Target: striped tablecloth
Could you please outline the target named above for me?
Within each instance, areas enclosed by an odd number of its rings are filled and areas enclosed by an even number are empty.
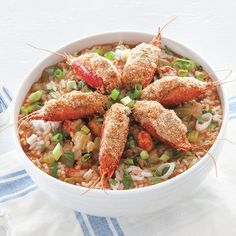
[[[91,236],[136,235],[146,235],[150,236],[159,235],[182,235],[202,235],[225,235],[230,236],[236,235],[236,146],[229,143],[225,143],[221,158],[218,163],[218,179],[212,172],[206,179],[196,193],[195,197],[187,198],[185,202],[182,202],[163,211],[147,215],[131,217],[109,218],[97,217],[85,214],[68,209],[55,202],[38,188],[20,164],[18,163],[16,150],[1,156],[0,157],[0,236],[7,235],[7,234],[17,236],[40,236],[44,235],[49,236],[80,235]],[[227,138],[236,142],[236,82],[227,87],[227,91],[230,108],[229,126]]]

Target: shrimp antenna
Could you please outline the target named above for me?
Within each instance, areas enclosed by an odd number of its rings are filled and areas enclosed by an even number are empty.
[[[177,16],[174,17],[161,28],[159,26],[159,33],[160,33],[170,24],[174,21],[176,20]]]
[[[98,182],[99,184],[99,182],[101,179],[101,177],[99,177],[93,182],[95,183],[92,183],[90,187],[84,192],[79,195],[82,196],[89,192],[91,189],[95,187]]]
[[[177,16],[176,16],[173,18],[162,27],[163,28],[158,27],[158,35],[157,33],[156,37],[153,38],[150,43],[151,44],[157,47],[160,47],[161,45],[161,34],[163,30],[177,18]]]
[[[67,60],[69,56],[61,53],[56,52],[46,49],[34,46],[34,45],[27,43],[27,45],[37,50],[43,51],[53,54],[60,56]]]
[[[228,75],[227,73],[226,77],[217,81],[214,81],[213,84],[215,85],[219,85],[233,82],[234,81],[236,80],[234,79],[228,81],[224,81],[227,80],[232,73],[232,69],[230,69]],[[218,70],[221,71],[227,71],[225,70]]]

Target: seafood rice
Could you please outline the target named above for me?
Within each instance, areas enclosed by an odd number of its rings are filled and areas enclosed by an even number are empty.
[[[65,57],[61,62],[44,69],[40,79],[32,85],[23,102],[19,116],[19,134],[21,146],[31,161],[44,172],[62,181],[72,184],[90,188],[120,190],[138,188],[160,183],[180,174],[198,162],[207,152],[214,142],[220,130],[222,119],[222,109],[217,90],[216,85],[204,69],[194,61],[177,54],[166,47],[160,48],[159,43],[142,43],[138,45],[129,45],[122,43],[117,43],[106,45],[96,45]]]

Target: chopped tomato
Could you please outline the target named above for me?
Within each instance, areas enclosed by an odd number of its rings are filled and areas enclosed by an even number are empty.
[[[74,128],[73,127],[73,122],[69,120],[65,120],[63,124],[63,127],[68,134],[71,134],[69,133],[73,132]]]
[[[79,174],[81,170],[79,169],[77,169],[71,168],[67,170],[67,175],[71,177],[75,176]]]
[[[144,131],[140,131],[138,134],[137,142],[139,147],[145,150],[149,151],[153,149],[153,142],[151,136],[148,132]]]

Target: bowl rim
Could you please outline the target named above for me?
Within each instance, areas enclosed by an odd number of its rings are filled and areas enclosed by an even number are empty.
[[[34,72],[38,70],[38,67],[42,64],[46,62],[52,57],[58,57],[57,55],[49,54],[37,63],[30,71],[24,79],[19,88],[14,100],[13,107],[14,134],[13,135],[17,150],[22,159],[28,163],[32,168],[34,172],[39,173],[50,179],[54,183],[68,189],[85,192],[88,188],[82,186],[70,184],[63,181],[55,178],[46,173],[36,166],[28,157],[23,150],[19,140],[17,125],[17,121],[20,108],[21,105],[17,106],[16,102],[20,97],[26,83],[30,78]],[[198,169],[198,167],[204,165],[207,161],[209,154],[205,154],[200,160],[188,169],[176,176],[163,182],[144,187],[131,189],[121,190],[105,190],[110,196],[122,195],[126,194],[130,196],[131,195],[143,192],[149,192],[164,188],[176,184],[180,180],[185,178],[185,177]],[[60,52],[69,47],[82,41],[86,40],[90,40],[97,37],[126,34],[139,35],[143,37],[153,37],[156,35],[149,32],[126,30],[128,31],[115,31],[103,32],[82,37],[78,39],[65,44],[54,52]],[[219,132],[216,138],[221,138],[225,131],[227,123],[228,117],[228,108],[227,97],[225,92],[222,86],[218,90],[218,95],[220,92],[220,97],[221,105],[223,109],[223,115],[221,127]],[[215,77],[216,80],[220,80],[217,75],[207,61],[194,50],[184,44],[179,43],[179,42],[168,37],[163,36],[162,39],[174,43],[174,44],[187,49],[190,53],[202,60],[207,67],[213,72],[211,77]],[[92,195],[92,193],[97,195],[102,194],[104,197],[104,190],[101,189],[92,189],[87,193]],[[212,152],[216,149],[219,144],[219,140],[215,140],[208,152]]]

